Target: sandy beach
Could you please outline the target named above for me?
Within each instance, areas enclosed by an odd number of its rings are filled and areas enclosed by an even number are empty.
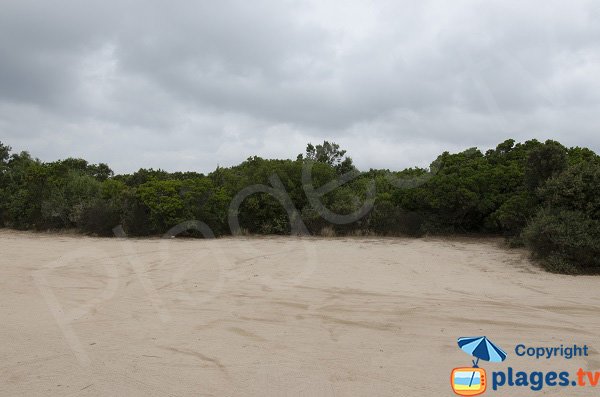
[[[451,368],[471,365],[471,357],[456,347],[456,337],[486,335],[509,353],[506,362],[483,365],[487,371],[504,370],[509,366],[523,370],[600,370],[600,277],[552,275],[535,267],[524,250],[506,249],[501,239],[441,238],[226,238],[214,240],[172,239],[116,239],[1,231],[0,239],[0,396],[451,396],[449,381]],[[518,342],[530,346],[589,345],[589,357],[542,359],[515,356],[514,349]],[[503,388],[494,393],[503,396],[534,394],[528,389]],[[593,388],[570,388],[569,395],[594,395]],[[536,395],[565,395],[563,388],[545,388]]]

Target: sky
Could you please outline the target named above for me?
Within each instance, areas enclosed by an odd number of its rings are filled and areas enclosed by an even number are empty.
[[[248,1],[61,0],[51,1],[3,0],[0,9],[0,140],[17,151],[26,150],[45,162],[72,156],[109,164],[117,173],[130,172],[142,167],[209,172],[217,166],[235,165],[253,155],[269,158],[294,158],[311,142],[334,141],[346,149],[359,169],[427,166],[443,151],[457,152],[473,146],[488,149],[507,139],[556,139],[568,146],[583,146],[600,151],[600,3],[592,1],[461,1],[258,0]]]

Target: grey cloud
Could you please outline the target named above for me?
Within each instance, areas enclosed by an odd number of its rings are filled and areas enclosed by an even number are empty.
[[[48,160],[72,155],[110,163],[117,171],[130,171],[142,166],[209,171],[217,165],[232,165],[253,154],[269,157],[295,157],[307,141],[334,140],[346,147],[360,167],[397,168],[414,165],[426,166],[439,152],[475,146],[489,147],[505,139],[551,138],[600,150],[597,115],[600,111],[600,58],[600,8],[592,2],[474,2],[320,1],[315,0],[194,2],[108,1],[60,1],[54,2],[6,1],[0,10],[0,140]]]

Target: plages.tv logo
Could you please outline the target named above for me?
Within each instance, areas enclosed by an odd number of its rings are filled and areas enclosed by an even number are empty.
[[[486,371],[478,366],[480,360],[492,362],[501,362],[505,360],[508,355],[503,350],[494,344],[485,336],[477,337],[464,337],[458,338],[458,347],[477,359],[472,361],[473,367],[459,367],[452,370],[450,381],[453,390],[455,394],[463,396],[474,396],[482,394],[486,391],[487,383]]]

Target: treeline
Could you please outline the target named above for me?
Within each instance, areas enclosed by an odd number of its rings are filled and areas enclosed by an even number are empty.
[[[89,234],[109,237],[118,224],[131,236],[160,235],[184,221],[201,220],[218,236],[231,233],[231,217],[235,216],[243,232],[254,234],[287,234],[300,222],[313,234],[353,234],[410,235],[468,233],[504,234],[513,245],[526,245],[548,270],[565,273],[600,273],[600,157],[591,150],[577,147],[567,148],[557,142],[531,140],[520,144],[508,140],[484,153],[474,147],[457,154],[443,153],[426,169],[412,168],[401,171],[377,170],[358,172],[345,152],[332,142],[307,146],[306,151],[295,160],[268,160],[253,156],[237,166],[217,169],[207,175],[193,172],[169,173],[161,170],[141,169],[133,174],[115,175],[106,164],[89,164],[86,160],[72,158],[46,163],[31,157],[27,152],[11,153],[11,148],[0,143],[0,226],[21,229],[76,229]],[[340,178],[344,182],[323,192],[318,189]],[[245,192],[238,207],[231,207],[241,192]],[[200,234],[192,229],[189,234]]]

